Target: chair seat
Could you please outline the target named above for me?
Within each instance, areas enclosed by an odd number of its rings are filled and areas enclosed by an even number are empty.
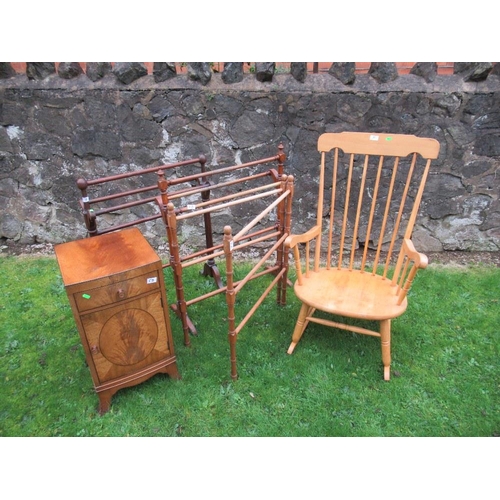
[[[399,316],[406,310],[407,304],[406,298],[398,306],[396,293],[397,287],[391,285],[391,280],[377,275],[372,275],[369,271],[362,272],[358,270],[340,269],[322,269],[317,272],[310,272],[308,278],[304,276],[303,285],[295,283],[294,290],[299,300],[314,308],[333,314],[370,320],[380,320],[391,319]]]

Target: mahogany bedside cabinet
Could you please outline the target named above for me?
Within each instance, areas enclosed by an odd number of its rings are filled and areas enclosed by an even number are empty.
[[[166,373],[175,378],[179,378],[169,317],[161,260],[137,228],[133,228],[57,245],[54,248],[64,284],[82,342],[96,392],[99,398],[99,411],[101,415],[108,411],[112,396],[120,389],[136,385],[159,373]]]

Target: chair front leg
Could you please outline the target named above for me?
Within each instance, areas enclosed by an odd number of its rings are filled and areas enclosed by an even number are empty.
[[[306,320],[306,318],[310,313],[313,308],[304,303],[303,303],[301,308],[299,314],[294,330],[292,337],[292,341],[288,349],[287,353],[292,354],[304,331],[308,323]]]
[[[391,319],[380,321],[381,346],[382,352],[382,359],[384,367],[384,380],[389,381],[390,379],[391,350]]]

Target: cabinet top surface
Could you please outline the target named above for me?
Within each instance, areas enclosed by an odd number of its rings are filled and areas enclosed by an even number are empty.
[[[84,282],[119,273],[160,261],[159,257],[141,233],[136,227],[124,230],[56,245],[54,249],[65,286]]]

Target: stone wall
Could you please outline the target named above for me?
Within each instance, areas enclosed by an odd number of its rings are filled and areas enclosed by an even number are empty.
[[[93,178],[177,161],[205,154],[208,167],[234,164],[276,154],[279,143],[284,144],[286,171],[296,176],[293,232],[309,229],[315,208],[316,176],[319,159],[315,143],[322,132],[359,131],[403,133],[436,138],[441,144],[440,158],[434,163],[414,236],[420,251],[463,250],[497,251],[500,247],[500,79],[494,66],[478,76],[478,65],[465,67],[450,76],[439,76],[423,63],[410,75],[391,74],[391,65],[377,66],[368,74],[355,76],[350,63],[336,63],[328,73],[305,74],[297,62],[290,73],[276,73],[270,62],[254,74],[243,74],[235,62],[232,72],[213,74],[207,64],[191,65],[188,74],[169,73],[169,63],[156,63],[152,75],[135,66],[88,66],[86,75],[70,63],[60,63],[58,72],[50,70],[17,74],[0,62],[0,238],[26,244],[41,242],[57,243],[85,236],[76,181],[80,177]],[[155,246],[165,241],[164,229],[158,221],[142,229]],[[242,225],[245,214],[229,214],[227,220]],[[184,227],[185,236],[194,240],[199,228]]]

